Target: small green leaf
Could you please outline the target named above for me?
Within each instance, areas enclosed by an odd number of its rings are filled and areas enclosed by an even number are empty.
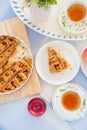
[[[62,23],[65,28],[66,24],[63,20],[62,22]]]
[[[73,86],[68,86],[69,88],[73,88]]]
[[[66,90],[64,89],[60,89],[60,92],[64,92]]]
[[[87,105],[86,104],[86,97],[83,101],[83,106]]]
[[[56,99],[60,97],[58,96],[56,96]]]

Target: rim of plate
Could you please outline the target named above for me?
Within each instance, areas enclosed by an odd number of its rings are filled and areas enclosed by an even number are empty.
[[[33,69],[33,57],[31,51],[31,50],[27,44],[26,42],[25,44],[25,41],[21,39],[21,38],[14,35],[8,35],[11,36],[12,36],[20,40],[21,44],[28,48],[28,52],[30,56],[32,59],[32,68],[29,75],[28,76],[27,80],[21,85],[19,86],[21,87],[18,87],[14,90],[9,92],[1,93],[0,91],[0,95],[3,95],[8,94],[8,95],[15,92],[20,89],[27,83],[31,76]],[[5,34],[5,36],[9,36],[6,34]],[[4,35],[3,33],[2,35]]]
[[[48,31],[45,30],[40,28],[41,27],[37,27],[37,25],[33,24],[31,20],[30,22],[26,17],[23,12],[20,8],[18,4],[18,0],[9,0],[10,3],[12,8],[13,9],[15,13],[22,22],[35,31],[39,33],[49,37],[52,38],[63,40],[76,40],[76,41],[80,40],[87,39],[87,34],[83,35],[85,34],[78,35],[74,35],[66,36],[66,34],[63,35],[63,36],[59,33],[52,32]]]
[[[80,66],[80,60],[78,52],[75,47],[74,47],[70,44],[68,42],[56,40],[54,40],[52,41],[46,42],[45,44],[38,49],[35,59],[35,63],[36,69],[38,73],[41,78],[42,79],[46,82],[51,84],[58,85],[68,82],[74,78],[77,74],[79,70]],[[61,75],[59,76],[64,75],[64,70],[63,72],[59,72],[59,73],[52,75],[56,77],[56,79],[56,81],[54,80],[55,78],[53,77],[51,77],[53,79],[50,79],[51,73],[50,75],[50,73],[48,69],[47,72],[44,73],[47,73],[47,77],[49,74],[49,80],[46,76],[45,78],[46,74],[41,74],[44,72],[41,72],[41,70],[43,67],[41,69],[41,63],[40,59],[41,61],[40,55],[41,57],[42,52],[45,54],[44,56],[46,57],[47,56],[47,52],[46,49],[48,46],[53,46],[51,45],[55,46],[53,47],[58,46],[59,49],[59,45],[61,49],[61,45],[65,47],[66,49],[68,46],[69,49],[68,50],[71,48],[74,52],[76,59],[78,62],[77,66],[76,67],[75,69],[74,67],[74,74],[71,75],[73,76],[67,76],[66,80],[65,77],[63,81],[62,80],[60,81],[57,80],[59,74]],[[48,67],[48,64],[46,62],[46,60],[48,59],[44,58],[42,59],[47,59],[44,61],[46,66],[46,63]],[[71,54],[73,55],[73,51]],[[40,63],[40,64],[38,63],[39,61]],[[45,70],[46,72],[46,69]]]
[[[62,29],[66,32],[70,34],[72,34],[76,35],[81,34],[87,31],[87,13],[85,17],[85,18],[78,22],[71,21],[68,17],[67,14],[67,10],[71,5],[79,3],[77,4],[79,4],[83,5],[86,9],[87,11],[87,2],[84,0],[79,0],[75,1],[77,0],[73,0],[69,2],[64,5],[60,10],[58,17],[58,21],[61,27],[61,29]]]
[[[58,87],[57,88],[53,95],[52,102],[52,106],[54,111],[57,115],[58,116],[64,120],[70,121],[74,121],[84,117],[84,116],[87,112],[87,93],[85,89],[79,85],[74,83],[65,83],[67,84],[63,84]],[[63,117],[61,114],[58,110],[57,105],[57,101],[59,103],[60,102],[62,102],[58,100],[61,100],[62,95],[66,92],[67,92],[71,91],[78,93],[81,99],[81,104],[79,108],[77,110],[73,111],[69,111],[65,109],[64,108],[61,103],[60,103],[59,107],[60,107],[60,111],[62,111],[63,115]],[[73,114],[77,114],[77,115],[73,117]],[[66,117],[64,114],[64,113],[67,115]],[[85,106],[84,103],[83,102],[85,102]],[[68,117],[69,114],[70,117]]]

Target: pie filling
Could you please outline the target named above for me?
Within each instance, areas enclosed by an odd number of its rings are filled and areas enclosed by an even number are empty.
[[[31,73],[32,65],[32,58],[26,56],[22,57],[19,61],[10,62],[12,61],[9,62],[9,60],[13,55],[14,54],[15,56],[16,52],[16,47],[20,44],[20,40],[17,39],[17,38],[10,36],[0,36],[0,93],[10,92],[17,89],[18,88],[27,80],[30,73]]]
[[[49,65],[50,73],[55,73],[60,72],[68,68],[70,65],[65,59],[61,57],[59,53],[54,50],[53,48],[49,47],[48,48],[48,55]]]

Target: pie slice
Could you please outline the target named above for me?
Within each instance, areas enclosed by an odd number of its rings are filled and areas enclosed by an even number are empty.
[[[60,56],[60,54],[56,52],[53,48],[49,47],[48,48],[48,55],[49,65],[50,73],[55,73],[60,72],[66,69],[70,66],[66,60]]]

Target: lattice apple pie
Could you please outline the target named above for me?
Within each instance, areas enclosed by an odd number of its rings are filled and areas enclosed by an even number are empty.
[[[70,65],[64,58],[60,56],[60,54],[53,49],[54,48],[48,47],[48,54],[49,64],[49,68],[51,73],[55,73],[60,72],[68,68]]]
[[[0,93],[8,93],[16,90],[22,86],[29,77],[32,71],[32,63],[33,65],[32,55],[30,50],[26,44],[22,41],[17,38],[16,38],[12,36],[6,36],[2,35],[4,36],[0,36]]]

